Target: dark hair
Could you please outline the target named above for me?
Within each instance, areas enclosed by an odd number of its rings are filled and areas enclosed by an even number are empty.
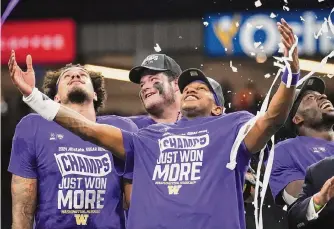
[[[56,71],[48,71],[45,76],[44,78],[43,85],[43,91],[49,98],[54,99],[54,98],[57,93],[57,83],[60,76],[63,71],[69,68],[75,67],[79,67],[85,69],[84,67],[79,64],[75,65],[71,64],[67,64],[66,66]],[[101,108],[102,108],[107,97],[106,91],[105,88],[105,84],[103,75],[99,72],[96,72],[87,70],[91,79],[94,90],[97,95],[97,101],[94,100],[94,108],[96,112]]]
[[[162,72],[168,77],[169,81],[172,81],[178,78],[179,76],[179,75],[169,70]]]

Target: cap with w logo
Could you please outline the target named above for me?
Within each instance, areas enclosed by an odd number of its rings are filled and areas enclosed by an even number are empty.
[[[153,54],[146,57],[140,66],[137,66],[131,69],[129,75],[129,80],[133,82],[138,84],[140,83],[140,79],[144,70],[147,69],[153,70],[159,72],[171,71],[173,73],[178,76],[180,75],[182,71],[180,67],[176,62],[175,60],[168,56],[164,54]]]

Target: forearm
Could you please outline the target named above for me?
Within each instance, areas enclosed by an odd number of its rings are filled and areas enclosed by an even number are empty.
[[[37,183],[36,179],[28,179],[19,177],[14,175],[12,179],[12,214],[13,216],[12,229],[32,229],[33,225],[34,218],[36,206],[37,194]]]
[[[109,150],[117,157],[121,159],[125,159],[125,154],[123,144],[122,134],[120,129],[109,125],[99,124],[95,122],[91,121],[75,111],[64,106],[60,106],[59,110],[54,120],[56,122],[60,125],[77,135],[84,139]]]

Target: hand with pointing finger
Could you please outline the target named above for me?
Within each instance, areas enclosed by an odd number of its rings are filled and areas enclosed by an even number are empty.
[[[8,64],[10,75],[13,83],[18,89],[25,97],[29,96],[32,92],[35,86],[35,75],[32,64],[32,57],[29,55],[27,55],[26,60],[27,70],[26,72],[22,71],[22,70],[18,65],[15,58],[15,51],[13,50],[12,49],[10,58]]]

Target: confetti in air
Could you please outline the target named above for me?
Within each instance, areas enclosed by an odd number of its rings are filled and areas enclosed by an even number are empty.
[[[263,43],[261,42],[254,42],[254,47],[257,48]]]
[[[288,4],[288,1],[286,0],[283,1],[287,4]]]
[[[252,24],[248,23],[247,24],[247,28],[252,28],[253,27]]]
[[[276,18],[278,16],[276,15],[272,12],[270,15],[270,18]]]
[[[258,7],[262,6],[262,4],[260,0],[258,0],[255,2],[255,6]]]
[[[228,103],[229,108],[231,108],[231,103]]]
[[[228,92],[227,90],[227,93],[231,93],[230,89]]]
[[[286,211],[287,211],[287,205],[284,205],[283,210]]]
[[[268,73],[263,76],[266,78],[270,78],[271,75]]]
[[[226,51],[229,49],[225,48],[225,52]]]
[[[160,52],[161,50],[161,49],[158,43],[156,43],[156,47],[155,45],[154,49],[156,52]]]
[[[206,21],[202,23],[204,24],[203,25],[206,27],[210,24]]]
[[[239,22],[236,22],[236,27],[239,27]]]
[[[250,56],[255,56],[255,53],[253,52],[249,53],[252,55]]]
[[[323,2],[325,0],[318,0],[318,2]]]
[[[237,72],[237,68],[232,65],[232,61],[230,61],[230,66],[233,72]]]
[[[283,6],[283,10],[288,11],[290,10],[289,7],[285,6]]]
[[[318,39],[319,37],[320,36],[324,33],[322,32],[326,33],[328,32],[328,28],[327,24],[328,22],[326,18],[323,20],[325,20],[322,25],[320,30],[319,30],[317,34],[314,34],[315,39]]]
[[[301,21],[305,21],[305,20],[301,15],[300,17]]]
[[[181,39],[184,37],[180,36],[177,38]]]
[[[332,78],[334,75],[334,74],[327,74],[328,79],[329,78]]]
[[[263,26],[264,25],[260,25],[255,27],[258,29],[261,29]]]

